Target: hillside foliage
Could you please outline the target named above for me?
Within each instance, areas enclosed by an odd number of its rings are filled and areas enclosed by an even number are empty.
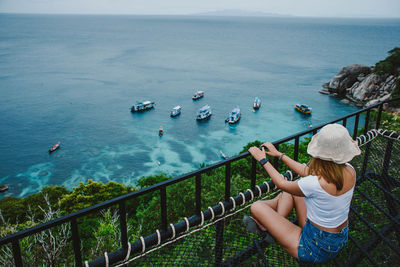
[[[377,74],[386,74],[399,75],[400,73],[400,48],[396,47],[388,52],[389,56],[383,60],[380,61],[375,64],[374,71]]]

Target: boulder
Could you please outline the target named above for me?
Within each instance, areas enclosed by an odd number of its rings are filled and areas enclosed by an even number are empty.
[[[380,101],[378,99],[374,99],[369,101],[363,106],[368,107],[372,105],[376,104]]]
[[[343,103],[347,103],[347,100],[354,103],[356,106],[363,107],[371,106],[371,105],[391,99],[392,95],[397,85],[396,80],[400,78],[400,76],[385,74],[381,74],[371,73],[372,70],[369,66],[355,64],[349,66],[343,67],[338,74],[337,74],[327,83],[323,84],[323,89],[319,93],[326,93],[328,91],[331,96],[338,96],[347,99],[342,101]],[[387,105],[383,108],[386,109],[391,108]]]
[[[341,69],[339,73],[334,76],[330,81],[328,85],[328,89],[330,93],[336,93],[340,95],[345,95],[347,89],[353,86],[356,81],[363,80],[365,76],[371,73],[371,67],[364,65],[355,64],[346,66]]]
[[[329,95],[330,94],[328,90],[322,89],[324,90],[320,90],[319,93]]]
[[[367,102],[366,102],[364,106],[367,107],[378,103],[383,102],[387,100],[391,99],[391,94],[387,94],[387,95],[382,96],[376,99],[373,99]],[[388,107],[384,108],[384,110],[388,109],[386,108]]]
[[[380,76],[376,74],[373,74],[369,75],[361,82],[354,83],[353,85],[348,92],[352,97],[354,99],[358,101],[363,102],[367,100],[376,90],[378,88],[381,81]]]

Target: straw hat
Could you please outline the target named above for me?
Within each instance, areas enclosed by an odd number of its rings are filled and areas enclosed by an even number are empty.
[[[338,164],[342,164],[348,162],[352,160],[354,156],[361,154],[361,152],[357,144],[351,137],[347,129],[343,126],[339,124],[328,124],[321,129],[318,133],[313,136],[311,141],[308,146],[307,151],[308,154],[315,158],[319,158],[323,160],[333,161]]]

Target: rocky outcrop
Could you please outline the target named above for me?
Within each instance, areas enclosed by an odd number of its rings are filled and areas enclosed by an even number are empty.
[[[346,98],[357,105],[365,107],[390,99],[396,86],[396,80],[399,76],[384,74],[380,75],[373,73],[373,68],[363,65],[354,64],[349,66],[343,67],[338,74],[333,77],[329,82],[323,85],[326,90],[320,91]]]
[[[367,66],[363,65],[354,64],[354,65],[347,66],[342,68],[340,72],[332,78],[330,82],[328,84],[328,91],[331,93],[336,93],[340,95],[344,95],[346,92],[347,88],[350,88],[358,79],[358,77],[364,77],[369,74],[371,73],[371,68]]]

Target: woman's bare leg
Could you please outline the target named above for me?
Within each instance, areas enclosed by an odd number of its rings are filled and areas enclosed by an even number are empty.
[[[302,228],[292,223],[288,220],[282,215],[276,211],[265,201],[256,201],[250,208],[253,215],[268,231],[281,245],[289,254],[296,258],[297,258],[297,249]],[[286,202],[291,198],[289,198],[283,194],[282,197],[282,210],[285,214],[288,206]],[[278,201],[277,209],[279,210],[279,199]],[[291,196],[292,200],[292,208],[293,206],[293,199]]]
[[[279,198],[277,207],[276,211],[279,212],[277,213],[284,217],[287,218],[288,216],[291,212],[294,206],[294,202],[293,195],[290,195],[292,194],[286,192],[282,192],[280,199]]]
[[[302,228],[304,227],[307,215],[307,211],[303,197],[294,196],[286,192],[281,192],[276,198],[265,201],[258,201],[251,206],[251,211],[256,219],[271,233],[288,253],[297,259],[297,249]],[[294,206],[295,207],[300,227],[296,226],[286,219],[286,218],[290,213]]]
[[[286,192],[283,192],[273,199],[268,200],[264,201],[259,201],[267,204],[274,210],[284,217],[287,217],[290,213],[293,208],[294,204],[294,200],[292,195]]]
[[[307,216],[307,211],[304,200],[304,197],[295,196],[290,194],[286,192],[281,192],[276,198],[269,200],[265,201],[261,201],[261,202],[265,202],[267,204],[274,210],[284,217],[288,217],[288,216],[293,208],[294,205],[296,212],[296,213],[300,227],[303,228],[305,224]]]

